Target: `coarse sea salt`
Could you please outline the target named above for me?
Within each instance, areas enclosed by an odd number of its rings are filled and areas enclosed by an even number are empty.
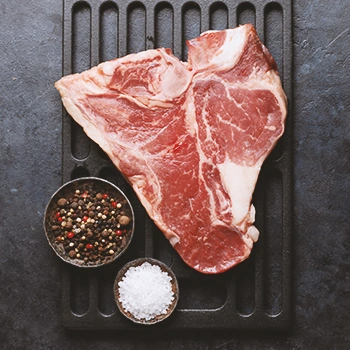
[[[130,267],[127,271],[122,279],[118,284],[119,290],[119,299],[125,311],[129,312],[138,320],[144,319],[147,321],[161,315],[165,315],[174,300],[174,294],[172,290],[171,278],[168,273],[162,271],[159,266],[146,262],[141,265],[136,267]]]

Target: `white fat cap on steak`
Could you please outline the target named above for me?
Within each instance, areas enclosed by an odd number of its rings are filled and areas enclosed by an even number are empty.
[[[240,166],[228,160],[223,163],[218,165],[219,170],[222,182],[226,191],[230,197],[232,205],[232,212],[235,226],[239,226],[247,217],[251,208],[252,194],[254,190],[260,170],[260,166]]]

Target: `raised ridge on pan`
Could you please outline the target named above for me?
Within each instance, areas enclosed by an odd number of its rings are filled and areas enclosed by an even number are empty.
[[[133,242],[122,259],[98,271],[82,272],[68,266],[63,266],[62,293],[62,320],[65,327],[72,329],[143,329],[143,327],[129,322],[116,309],[113,299],[113,281],[118,271],[126,262],[141,257],[154,257],[169,265],[178,277],[181,294],[177,309],[169,319],[151,327],[166,329],[251,329],[277,330],[290,328],[292,316],[292,275],[291,264],[292,242],[292,80],[292,0],[212,1],[199,0],[195,1],[132,1],[64,0],[63,43],[63,75],[81,71],[95,65],[104,60],[122,56],[129,53],[161,46],[171,47],[175,55],[186,60],[185,40],[198,36],[200,32],[210,29],[223,29],[251,21],[256,27],[261,40],[265,43],[277,61],[284,88],[289,101],[289,109],[285,134],[264,164],[254,195],[254,203],[257,209],[256,224],[261,233],[260,239],[255,245],[250,258],[224,274],[213,276],[201,275],[184,264],[149,218],[130,187],[98,146],[86,137],[80,127],[63,111],[63,182],[82,176],[99,176],[116,184],[128,197],[135,210],[136,226]]]

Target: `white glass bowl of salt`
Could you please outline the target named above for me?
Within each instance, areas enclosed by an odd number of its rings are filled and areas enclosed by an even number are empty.
[[[171,269],[165,264],[155,259],[149,258],[140,258],[126,264],[118,273],[114,285],[114,291],[115,301],[120,312],[129,319],[136,323],[148,325],[157,323],[164,320],[169,317],[176,307],[179,295],[178,283],[175,275]]]

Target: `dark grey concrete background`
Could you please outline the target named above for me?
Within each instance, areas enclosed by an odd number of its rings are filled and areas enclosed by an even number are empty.
[[[350,67],[349,63],[350,43],[350,1],[294,1],[294,242],[294,284],[295,306],[293,328],[287,334],[223,332],[209,334],[198,332],[158,334],[150,332],[137,334],[105,332],[76,332],[64,330],[60,323],[60,265],[57,258],[46,246],[42,225],[42,218],[45,206],[50,196],[61,184],[61,103],[52,83],[62,76],[62,2],[53,0],[22,2],[0,0],[0,9],[0,250],[0,349],[165,349],[350,349],[350,214],[349,203],[350,181]]]

